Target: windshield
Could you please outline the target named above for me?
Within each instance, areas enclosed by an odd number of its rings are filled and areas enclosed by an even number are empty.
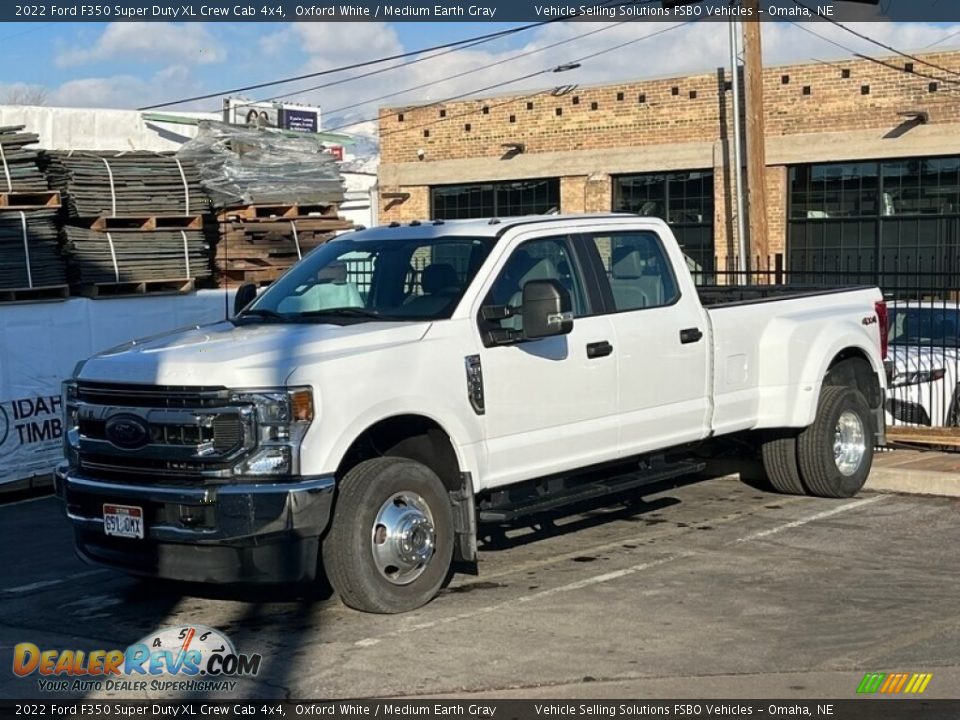
[[[958,347],[958,328],[960,328],[960,308],[952,307],[925,306],[924,307],[890,308],[890,343],[898,345],[912,345],[946,347]]]
[[[350,234],[318,247],[266,291],[253,305],[239,316],[240,320],[297,322],[314,321],[348,323],[375,320],[431,320],[449,318],[493,245],[493,239],[451,236],[419,239],[394,238],[378,240],[351,239]]]

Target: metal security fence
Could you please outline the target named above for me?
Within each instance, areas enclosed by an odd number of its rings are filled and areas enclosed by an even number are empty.
[[[921,428],[960,428],[960,250],[936,255],[852,255],[792,252],[789,256],[776,254],[766,258],[752,258],[746,271],[739,270],[736,258],[716,259],[712,268],[705,268],[690,260],[691,271],[707,303],[735,292],[739,300],[784,294],[806,289],[824,289],[862,285],[879,286],[888,304],[889,342],[888,358],[894,366],[886,403],[888,425]]]

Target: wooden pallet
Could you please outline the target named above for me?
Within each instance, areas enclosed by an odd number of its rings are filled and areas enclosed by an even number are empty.
[[[80,291],[83,296],[94,299],[149,295],[185,294],[195,291],[195,279],[164,279],[86,284],[80,286]]]
[[[270,284],[286,272],[288,268],[268,267],[249,267],[245,268],[218,268],[218,275],[220,287],[235,287],[251,281],[259,286],[264,286]]]
[[[233,218],[220,224],[224,233],[276,233],[291,234],[294,226],[298,232],[331,233],[353,229],[354,225],[350,221],[342,219],[336,216],[300,216],[291,218],[262,218],[256,221]]]
[[[0,211],[13,210],[32,210],[46,208],[59,208],[61,204],[60,192],[56,191],[14,191],[10,192],[0,192]]]
[[[887,439],[892,442],[896,442],[960,448],[960,428],[888,426],[886,431]]]
[[[0,288],[0,303],[8,304],[17,303],[52,302],[66,300],[69,296],[69,285],[54,285],[41,287],[25,288]]]
[[[252,221],[305,218],[312,217],[321,217],[333,219],[338,219],[332,205],[328,204],[294,204],[257,204],[225,209],[218,212],[217,217],[220,222],[224,222],[233,220]]]
[[[71,218],[68,223],[97,231],[128,230],[148,231],[157,230],[203,230],[203,215],[178,216],[151,215],[149,216],[101,216],[82,218]]]

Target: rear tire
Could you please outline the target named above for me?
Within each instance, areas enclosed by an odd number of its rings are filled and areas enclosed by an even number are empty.
[[[783,494],[800,495],[807,494],[801,479],[797,457],[797,441],[795,432],[785,431],[785,433],[771,438],[763,442],[761,448],[761,455],[765,472],[769,481],[776,491]]]
[[[453,555],[454,537],[452,508],[447,490],[434,472],[420,463],[403,458],[383,457],[364,461],[348,471],[338,485],[338,498],[330,531],[323,542],[322,555],[328,579],[346,606],[366,612],[388,614],[406,612],[423,606],[437,595],[448,575]]]
[[[847,498],[855,496],[865,483],[871,469],[873,456],[873,417],[867,401],[859,391],[847,386],[824,386],[821,392],[815,422],[800,433],[797,442],[797,457],[800,475],[809,494],[827,498]]]

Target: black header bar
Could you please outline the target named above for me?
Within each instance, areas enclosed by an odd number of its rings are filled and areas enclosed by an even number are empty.
[[[343,2],[324,0],[261,0],[237,3],[230,0],[122,0],[118,2],[97,2],[93,0],[42,0],[36,3],[0,2],[0,22],[161,21],[199,22],[372,21],[405,22],[529,22],[570,19],[601,21],[675,22],[693,20],[726,21],[733,17],[748,21],[812,21],[817,20],[895,22],[955,22],[960,20],[960,0],[886,0],[882,3],[859,0],[759,0],[759,13],[731,5],[728,0],[704,0],[677,5],[676,0],[597,0],[585,3],[548,0],[435,0],[347,0]]]

